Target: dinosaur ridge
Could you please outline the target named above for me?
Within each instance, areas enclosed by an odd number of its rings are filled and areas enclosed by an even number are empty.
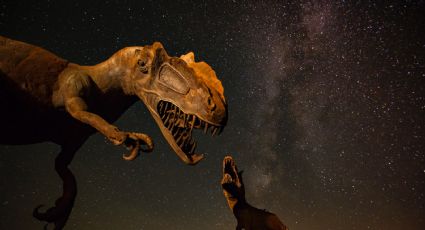
[[[45,105],[51,106],[51,95],[53,91],[54,84],[58,75],[67,67],[69,62],[44,49],[23,42],[17,41],[0,36],[0,70],[4,75],[8,76],[7,80],[12,81],[20,88],[22,88],[27,93],[31,94],[33,99]]]
[[[212,67],[205,62],[201,61],[202,62],[195,62],[194,53],[190,52],[185,55],[182,55],[180,58],[184,60],[188,65],[191,68],[195,71],[195,75],[208,85],[209,88],[214,89],[219,93],[220,97],[223,101],[225,101],[224,94],[224,89],[221,82],[216,75],[216,73],[212,68]]]

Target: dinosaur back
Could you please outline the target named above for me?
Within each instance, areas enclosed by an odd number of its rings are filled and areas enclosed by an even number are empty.
[[[11,89],[19,91],[20,94],[25,94],[34,100],[43,104],[51,104],[51,95],[59,74],[67,67],[68,61],[65,60],[42,48],[22,42],[10,39],[0,36],[0,70],[1,74],[0,85],[1,88],[7,87],[10,91]]]

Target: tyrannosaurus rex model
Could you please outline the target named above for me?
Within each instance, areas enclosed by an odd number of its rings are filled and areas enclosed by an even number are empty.
[[[237,220],[237,225],[236,230],[287,230],[287,228],[279,219],[275,214],[254,207],[247,203],[245,196],[245,190],[242,178],[242,172],[239,172],[233,159],[231,156],[226,156],[223,161],[223,176],[221,183],[224,195],[229,206]]]
[[[131,149],[130,153],[122,156],[127,160],[134,160],[140,151],[153,151],[153,142],[147,134],[122,131],[111,124],[116,120],[134,103],[140,99],[147,107],[168,142],[176,154],[187,164],[195,164],[203,158],[202,154],[195,153],[196,143],[192,137],[192,129],[202,129],[213,134],[221,132],[227,121],[227,107],[223,93],[223,87],[210,66],[204,62],[195,62],[193,52],[179,57],[170,57],[159,42],[141,47],[129,47],[119,50],[107,60],[94,66],[81,66],[67,61],[39,47],[0,36],[0,122],[2,129],[0,133],[0,144],[27,144],[50,141],[61,146],[61,150],[55,161],[55,169],[63,181],[63,193],[54,206],[43,213],[35,209],[32,215],[40,220],[55,224],[57,230],[63,228],[71,212],[77,191],[75,178],[68,167],[75,153],[91,134],[99,131],[115,145],[123,145]]]

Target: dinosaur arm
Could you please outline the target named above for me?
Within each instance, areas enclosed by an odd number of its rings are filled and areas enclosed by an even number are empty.
[[[109,123],[100,116],[94,113],[90,112],[90,109],[86,102],[85,98],[90,97],[90,89],[95,86],[91,84],[95,84],[89,76],[78,72],[73,72],[65,72],[61,79],[62,87],[60,87],[63,103],[68,113],[74,118],[93,127],[105,136],[115,145],[119,145],[123,144],[130,148],[131,150],[129,155],[123,155],[124,160],[132,160],[137,157],[139,150],[146,152],[151,152],[153,149],[153,143],[151,138],[147,135],[142,133],[126,132],[121,131],[115,126]],[[142,149],[140,145],[146,145],[146,148]]]
[[[87,105],[83,99],[83,98],[76,96],[66,99],[65,104],[66,109],[71,116],[80,121],[91,126],[107,137],[113,144],[118,145],[122,144],[126,138],[126,134],[118,129],[118,128],[110,124],[101,117],[96,114],[87,111]]]
[[[67,112],[74,118],[84,123],[89,125],[97,130],[109,139],[113,144],[118,145],[123,143],[125,139],[125,133],[120,131],[118,128],[110,124],[100,116],[91,112],[89,106],[86,102],[86,99],[90,97],[90,92],[93,87],[95,87],[94,83],[90,76],[78,70],[73,69],[69,69],[63,72],[65,73],[60,78],[60,93],[62,96],[63,104]]]

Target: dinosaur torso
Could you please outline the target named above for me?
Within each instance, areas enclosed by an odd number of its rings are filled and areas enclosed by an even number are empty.
[[[79,132],[79,135],[88,136],[96,132],[96,130],[75,120],[65,110],[63,101],[60,95],[61,91],[61,81],[69,81],[68,85],[73,84],[72,80],[62,76],[71,71],[78,73],[91,72],[101,72],[98,65],[90,68],[71,63],[43,49],[29,44],[0,37],[0,44],[2,53],[0,71],[0,105],[3,111],[0,115],[0,122],[6,132],[1,132],[0,139],[1,144],[27,144],[39,142],[50,141],[60,144],[66,141],[67,136],[63,136],[65,130],[69,132]],[[108,86],[112,89],[100,89],[91,77],[86,92],[88,96],[87,104],[93,112],[98,114],[111,124],[136,101],[138,97],[125,95],[120,87]],[[98,77],[111,77],[106,75]]]
[[[0,120],[3,130],[0,135],[0,142],[3,144],[28,144],[52,140],[59,133],[57,129],[62,129],[66,128],[67,120],[71,120],[69,115],[62,111],[55,109],[52,102],[53,91],[57,85],[58,76],[64,69],[68,67],[68,62],[45,50],[35,46],[1,37],[0,38],[1,55],[0,66],[0,106],[3,110],[0,114]]]

